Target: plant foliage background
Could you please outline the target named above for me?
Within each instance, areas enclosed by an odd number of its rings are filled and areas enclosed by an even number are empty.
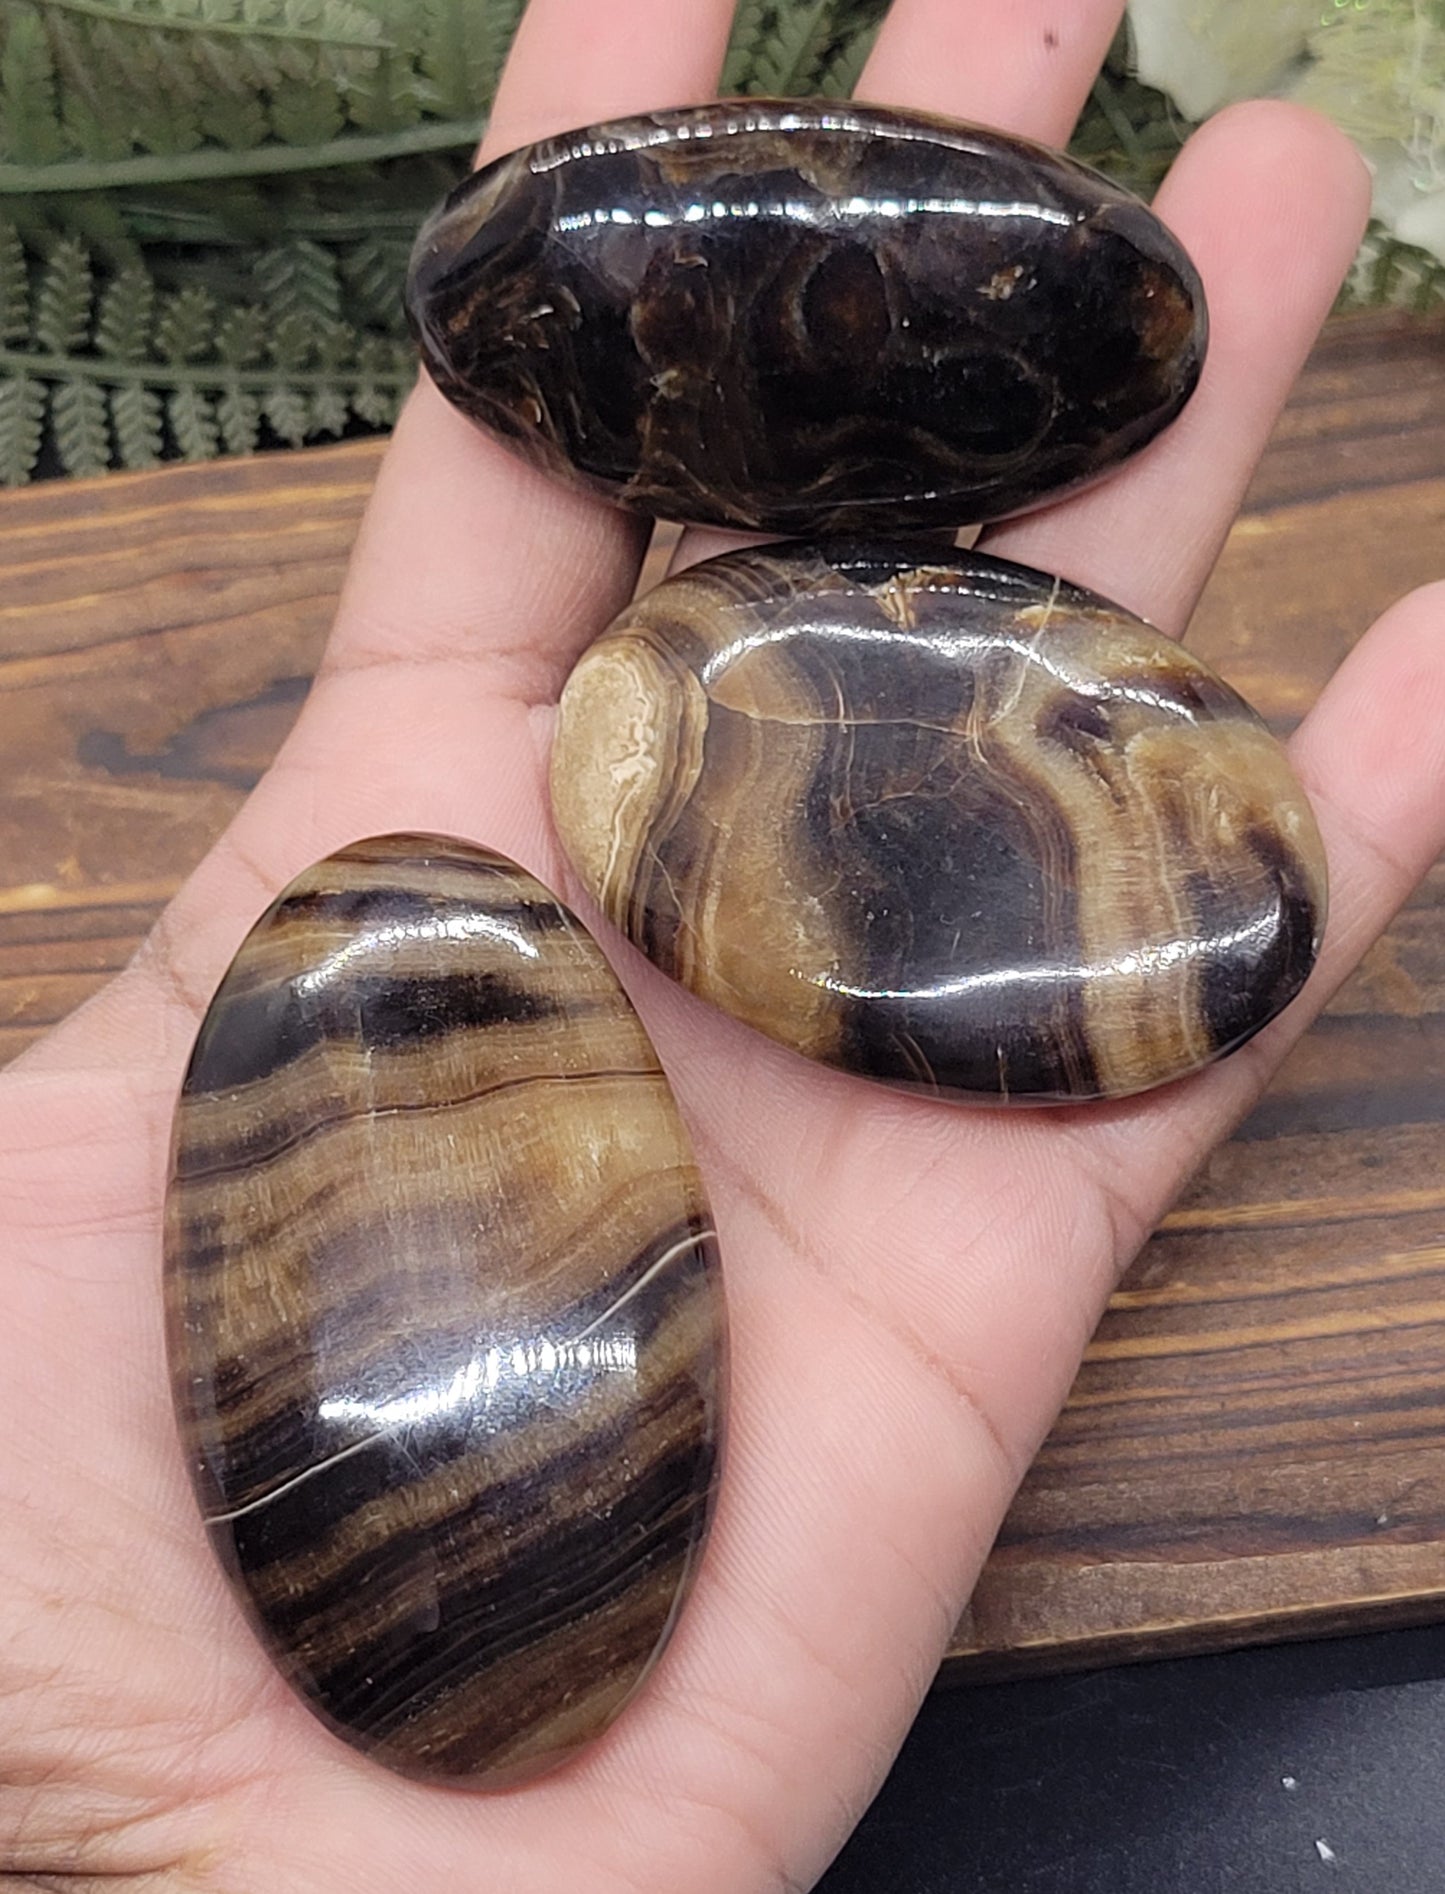
[[[399,297],[410,241],[425,211],[463,172],[489,106],[523,0],[0,0],[0,483],[213,456],[386,428],[415,373]],[[847,95],[857,79],[887,0],[740,0],[724,89],[756,93]],[[1140,189],[1152,190],[1188,128],[1163,93],[1132,80],[1122,37],[1079,128],[1075,150]]]

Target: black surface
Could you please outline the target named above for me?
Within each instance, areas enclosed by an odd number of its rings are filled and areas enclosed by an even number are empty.
[[[1218,1894],[1445,1894],[1445,1626],[1117,1669],[1088,1675],[939,1692],[926,1704],[887,1784],[838,1863],[819,1886],[824,1894]]]
[[[553,477],[643,514],[786,534],[906,531],[1006,516],[1097,477],[1142,447],[1181,412],[1203,365],[1207,327],[1202,286],[1189,258],[1143,203],[1075,161],[1002,133],[854,102],[753,100],[680,107],[560,135],[493,162],[460,185],[419,236],[408,281],[407,307],[426,365],[444,396]]]

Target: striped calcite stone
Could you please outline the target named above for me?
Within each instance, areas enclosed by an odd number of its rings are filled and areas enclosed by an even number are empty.
[[[660,967],[712,1003],[813,1059],[898,1085],[991,1099],[1071,1100],[1130,1094],[1190,1072],[1247,1041],[1296,994],[1315,960],[1325,907],[1325,862],[1310,808],[1275,738],[1236,693],[1189,652],[1119,606],[1037,571],[919,545],[781,544],[727,555],[684,572],[629,607],[580,661],[562,696],[551,783],[559,835],[605,913]]]
[[[650,1041],[594,941],[544,887],[509,861],[455,841],[402,834],[359,842],[306,871],[280,897],[243,943],[203,1022],[177,1110],[164,1240],[169,1357],[180,1431],[210,1541],[266,1648],[305,1701],[338,1734],[394,1770],[501,1787],[556,1764],[607,1729],[657,1660],[697,1569],[718,1473],[725,1361],[724,1311],[708,1208],[681,1121]]]

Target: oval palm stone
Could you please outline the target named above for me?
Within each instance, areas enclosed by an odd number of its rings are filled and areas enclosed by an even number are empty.
[[[563,694],[551,778],[558,830],[586,885],[608,915],[657,965],[706,999],[799,1052],[854,1073],[913,1087],[985,1097],[1067,1100],[1132,1093],[1189,1072],[1246,1041],[1295,995],[1312,967],[1323,921],[1326,873],[1314,818],[1277,742],[1239,696],[1187,650],[1107,600],[1018,565],[920,547],[779,544],[694,566],[633,604],[580,661]]]
[[[337,1734],[398,1771],[485,1786],[509,1783],[557,1763],[608,1727],[657,1659],[699,1561],[718,1468],[725,1321],[708,1210],[680,1118],[645,1031],[593,940],[541,885],[507,860],[450,840],[393,835],[356,844],[306,872],[284,892],[243,943],[204,1020],[178,1105],[166,1219],[167,1340],[179,1426],[211,1543],[273,1659],[311,1707]]]
[[[1207,329],[1202,287],[1187,254],[1144,204],[1083,165],[1025,140],[939,118],[841,102],[732,100],[631,118],[545,140],[496,161],[462,184],[419,235],[407,303],[427,368],[450,401],[556,477],[641,513],[786,533],[866,532],[957,524],[1012,513],[1098,476],[1147,443],[1181,411],[1201,372]]]

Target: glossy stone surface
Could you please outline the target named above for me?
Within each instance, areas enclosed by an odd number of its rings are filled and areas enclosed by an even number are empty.
[[[407,299],[426,365],[449,400],[555,476],[646,514],[792,533],[913,529],[1002,516],[1101,475],[1150,440],[1180,412],[1201,371],[1207,326],[1201,285],[1184,251],[1143,204],[1077,162],[1023,140],[945,120],[844,102],[743,100],[652,114],[550,139],[503,158],[463,184],[419,236]]]
[[[813,1059],[905,1086],[999,1099],[1066,1100],[1129,1094],[1189,1072],[1247,1040],[1294,996],[1313,964],[1325,911],[1325,869],[1314,818],[1278,744],[1240,697],[1187,651],[1110,602],[1017,565],[923,547],[823,544],[737,552],[692,569],[633,604],[581,660],[563,694],[551,779],[558,830],[585,882],[613,921],[664,970],[719,1007]]]
[[[702,1548],[718,1466],[725,1320],[708,1211],[680,1119],[648,1038],[594,941],[541,885],[506,860],[444,839],[394,835],[357,844],[300,876],[247,937],[206,1016],[178,1105],[166,1224],[168,1343],[179,1426],[212,1544],[273,1658],[311,1707],[343,1738],[402,1772],[497,1787],[556,1764],[605,1729],[638,1687],[664,1645]]]

